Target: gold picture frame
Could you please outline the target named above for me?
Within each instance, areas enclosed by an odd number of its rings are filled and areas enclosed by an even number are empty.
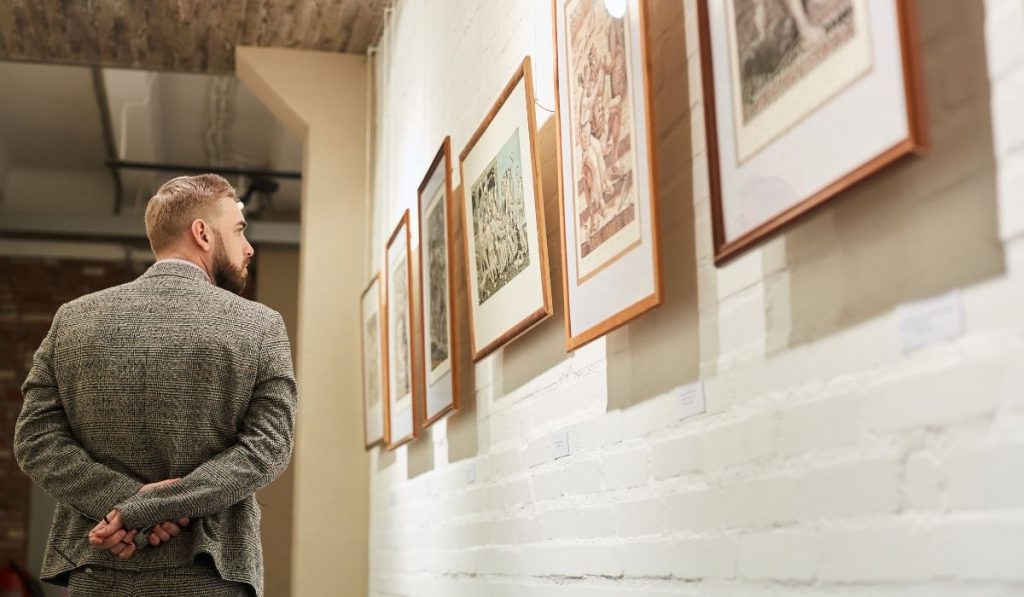
[[[566,349],[572,351],[633,320],[662,302],[658,197],[648,39],[649,8],[646,2],[629,0],[622,15],[612,15],[602,0],[552,0],[552,27],[555,52],[554,85],[557,128],[557,153]]]
[[[362,331],[360,337],[363,390],[362,394],[364,442],[366,450],[386,442],[387,428],[385,420],[384,379],[384,345],[381,274],[377,273],[373,276],[361,295],[361,321]]]
[[[410,239],[410,211],[406,209],[387,241],[385,251],[385,314],[384,321],[385,343],[385,400],[387,447],[392,450],[415,439],[419,435],[417,397],[420,391],[415,360],[416,329],[413,323],[412,270]]]
[[[473,362],[477,361],[519,336],[553,314],[543,200],[535,131],[534,96],[530,57],[526,56],[494,104],[460,154],[460,178],[462,182],[467,282]]]
[[[454,263],[455,253],[454,224],[454,198],[452,180],[451,137],[446,136],[427,170],[418,189],[420,277],[420,324],[424,379],[420,410],[423,414],[422,428],[426,428],[459,408],[458,357],[459,353],[458,330],[455,314],[455,290]],[[439,324],[436,320],[441,318],[445,321]]]
[[[720,266],[780,231],[860,182],[906,156],[925,153],[929,143],[923,99],[915,1],[829,0],[796,13],[785,3],[765,5],[765,12],[754,17],[745,5],[738,9],[734,0],[697,1],[715,265]],[[813,162],[814,168],[798,167]]]

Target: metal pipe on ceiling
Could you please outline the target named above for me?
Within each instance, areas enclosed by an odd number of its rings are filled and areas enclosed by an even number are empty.
[[[187,173],[210,173],[222,175],[240,175],[254,177],[290,179],[302,179],[301,172],[291,171],[279,171],[244,168],[175,164],[113,160],[108,159],[105,165],[117,169],[132,169],[156,171],[167,171]]]

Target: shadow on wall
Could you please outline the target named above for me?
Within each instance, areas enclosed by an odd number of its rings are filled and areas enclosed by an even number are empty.
[[[499,396],[507,396],[523,385],[567,359],[564,331],[565,325],[563,302],[560,229],[559,222],[556,146],[556,117],[551,117],[538,129],[536,137],[540,166],[550,274],[553,315],[502,349],[500,357],[500,387]]]
[[[650,80],[653,109],[653,139],[659,209],[663,295],[663,304],[607,336],[608,372],[608,410],[622,409],[662,394],[674,388],[696,381],[700,375],[699,316],[693,198],[693,169],[687,63],[682,2],[651,2],[650,7],[648,41],[651,60]]]
[[[472,358],[471,340],[469,333],[469,311],[465,255],[466,247],[463,233],[462,184],[453,189],[452,236],[455,240],[453,250],[453,261],[450,265],[454,281],[454,301],[452,307],[452,316],[456,324],[457,341],[453,344],[457,352],[456,367],[458,410],[445,418],[443,423],[434,424],[445,428],[448,463],[476,457],[480,451],[477,430],[475,368]],[[422,431],[423,437],[408,447],[408,478],[410,479],[434,469],[436,464],[433,437],[435,426]],[[394,459],[394,454],[382,454],[379,463],[379,469],[388,466]],[[414,307],[419,310],[421,303],[417,302]]]
[[[679,74],[687,71],[682,3],[651,3],[649,40],[651,59],[651,78],[657,190],[659,206],[663,296],[663,304],[607,336],[608,411],[623,409],[699,379],[700,354],[693,199],[693,169],[688,78]],[[541,171],[554,315],[479,363],[483,368],[492,367],[494,406],[500,408],[501,400],[566,360],[564,317],[556,153],[558,119],[551,117],[538,129],[536,137]],[[469,343],[468,291],[466,283],[461,186],[455,189],[455,222],[456,253],[453,266],[457,286],[456,317],[464,350],[460,350],[460,410],[447,418],[448,461],[453,462],[478,456],[479,444],[475,393],[486,389],[475,387]],[[423,438],[408,447],[408,478],[414,478],[435,468],[434,442]],[[395,455],[382,449],[377,468],[381,471],[395,462]]]
[[[491,376],[495,384],[495,403],[566,359],[562,300],[560,238],[555,150],[557,120],[551,117],[537,132],[536,137],[540,166],[552,293],[553,315],[480,362],[497,370]],[[455,221],[453,237],[457,239],[453,267],[456,283],[455,318],[459,327],[459,359],[458,368],[460,409],[447,418],[448,461],[453,462],[475,457],[479,452],[479,443],[475,395],[479,389],[475,383],[469,324],[469,291],[467,287],[463,207],[462,184],[453,190],[455,201]],[[416,442],[431,444],[429,458],[425,453],[429,448],[409,447],[409,479],[433,468],[432,442]],[[388,465],[382,459],[381,468]]]
[[[688,78],[679,74],[687,71],[682,3],[651,2],[649,41],[651,60],[651,85],[657,189],[659,206],[663,296],[663,304],[606,336],[608,411],[623,409],[698,379],[700,368],[700,353],[693,207]],[[566,359],[558,199],[555,118],[551,118],[538,130],[537,139],[541,166],[552,284],[554,315],[500,352],[500,396],[507,395]]]
[[[467,287],[465,235],[463,231],[464,218],[462,213],[463,201],[463,189],[461,183],[453,191],[453,238],[457,239],[455,243],[452,269],[455,280],[455,291],[454,310],[459,340],[457,347],[458,355],[457,366],[459,409],[448,417],[446,427],[449,463],[475,457],[479,452],[478,427],[477,423],[475,366],[472,360],[472,351],[469,333],[469,291]]]
[[[998,229],[995,170],[986,59],[983,3],[936,0],[918,8],[925,97],[933,146],[925,157],[908,159],[858,185],[766,247],[763,254],[766,276],[766,314],[769,354],[812,342],[887,312],[899,304],[1000,276],[1005,270]]]

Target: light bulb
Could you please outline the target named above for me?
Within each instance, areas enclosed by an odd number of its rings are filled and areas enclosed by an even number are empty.
[[[610,16],[617,19],[621,18],[625,15],[627,6],[627,0],[604,0],[605,7]]]

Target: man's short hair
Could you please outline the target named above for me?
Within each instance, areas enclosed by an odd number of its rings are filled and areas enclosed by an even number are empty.
[[[218,212],[220,204],[219,200],[225,196],[233,198],[237,197],[235,189],[221,176],[214,174],[201,174],[201,175],[177,177],[164,183],[148,202],[145,214],[146,231],[152,250],[157,253],[169,248],[179,242],[194,220],[201,218],[209,218]]]

